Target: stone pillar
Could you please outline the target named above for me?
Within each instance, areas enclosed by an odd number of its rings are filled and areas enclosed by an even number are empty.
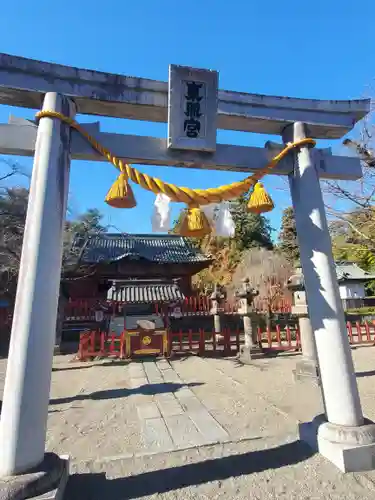
[[[258,295],[259,292],[250,287],[249,279],[245,278],[242,284],[242,289],[235,294],[240,300],[240,304],[239,313],[243,316],[244,334],[244,345],[240,348],[239,359],[243,364],[249,364],[255,358],[259,356],[262,352],[257,342],[255,329],[253,329],[253,298]]]
[[[344,313],[340,297],[330,239],[318,174],[311,149],[308,145],[298,148],[294,153],[294,170],[289,177],[291,193],[293,203],[310,318],[315,337],[321,379],[321,383],[327,414],[319,417],[309,424],[300,425],[301,439],[306,440],[343,471],[358,471],[372,468],[375,461],[375,424],[365,425],[346,328]],[[301,140],[309,135],[306,125],[299,122],[285,128],[284,143]]]
[[[51,460],[51,454],[45,455],[45,444],[51,376],[61,271],[63,234],[68,192],[70,157],[70,127],[56,119],[46,117],[40,119],[38,130],[20,267],[2,409],[0,428],[0,477],[16,475],[16,483],[0,481],[0,499],[11,489],[17,488],[22,481],[21,475],[47,461],[41,468],[54,468],[55,475],[53,479],[56,487],[56,467],[60,467],[58,456]],[[74,104],[62,95],[50,92],[45,95],[43,109],[57,111],[69,116],[74,117]],[[48,489],[48,480],[44,477],[44,487]],[[33,479],[27,476],[23,476],[26,483]]]
[[[302,349],[302,354],[303,358],[310,361],[314,363],[315,367],[317,364],[317,356],[314,335],[312,328],[310,319],[307,313],[306,315],[299,315],[299,324],[300,338]]]
[[[288,280],[287,287],[293,294],[293,299],[292,314],[298,317],[300,338],[302,353],[302,358],[296,363],[296,369],[294,373],[295,379],[300,381],[309,380],[315,383],[319,383],[319,374],[316,349],[314,336],[308,312],[304,282],[302,273],[297,273]]]
[[[215,312],[213,317],[214,319],[214,329],[215,335],[220,336],[221,334],[221,315],[216,312]],[[215,308],[217,312],[218,307],[217,304],[215,307]]]

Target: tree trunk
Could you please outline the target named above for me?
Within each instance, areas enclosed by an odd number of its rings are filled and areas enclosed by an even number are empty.
[[[267,330],[269,327],[270,331],[272,327],[272,319],[273,315],[272,308],[270,304],[268,304],[267,306],[266,321]]]

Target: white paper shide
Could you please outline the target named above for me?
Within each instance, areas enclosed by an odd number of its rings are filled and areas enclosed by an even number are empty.
[[[166,195],[161,193],[157,195],[154,203],[154,207],[152,217],[152,232],[165,232],[169,231],[170,227],[170,219],[171,213],[170,202],[170,198]]]

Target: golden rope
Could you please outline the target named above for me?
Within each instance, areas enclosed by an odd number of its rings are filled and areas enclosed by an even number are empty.
[[[185,187],[180,187],[173,184],[167,183],[159,179],[140,172],[116,157],[110,151],[105,148],[79,124],[75,120],[56,111],[43,110],[36,114],[37,121],[43,117],[56,118],[67,124],[79,132],[90,144],[95,150],[105,157],[118,169],[126,174],[128,178],[145,189],[151,191],[156,194],[162,193],[166,195],[174,202],[181,202],[191,206],[197,206],[229,200],[238,197],[246,192],[259,180],[271,170],[292,150],[297,147],[305,145],[316,146],[316,141],[311,138],[307,138],[294,142],[288,143],[283,150],[279,153],[269,162],[265,168],[246,178],[244,180],[215,188],[204,189],[192,189]]]

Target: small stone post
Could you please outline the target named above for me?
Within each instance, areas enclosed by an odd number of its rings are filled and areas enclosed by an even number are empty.
[[[245,364],[249,364],[252,360],[262,352],[258,345],[256,337],[256,333],[253,328],[253,320],[252,316],[253,310],[253,298],[259,294],[258,290],[252,289],[248,278],[244,278],[242,285],[242,290],[236,292],[236,296],[240,299],[240,307],[239,312],[243,317],[245,345],[241,347],[239,357],[240,361]]]
[[[308,308],[305,289],[304,279],[301,270],[297,270],[295,274],[290,277],[287,284],[287,288],[293,292],[293,299],[292,314],[298,317],[299,329],[302,352],[302,358],[297,362],[294,374],[296,380],[309,380],[319,384],[319,373],[316,348],[314,336],[308,312]]]
[[[214,322],[214,331],[217,341],[221,340],[223,336],[222,335],[221,312],[221,308],[222,302],[225,298],[225,294],[223,292],[217,284],[214,285],[214,290],[210,297],[212,304],[211,311],[210,311],[213,316]]]

